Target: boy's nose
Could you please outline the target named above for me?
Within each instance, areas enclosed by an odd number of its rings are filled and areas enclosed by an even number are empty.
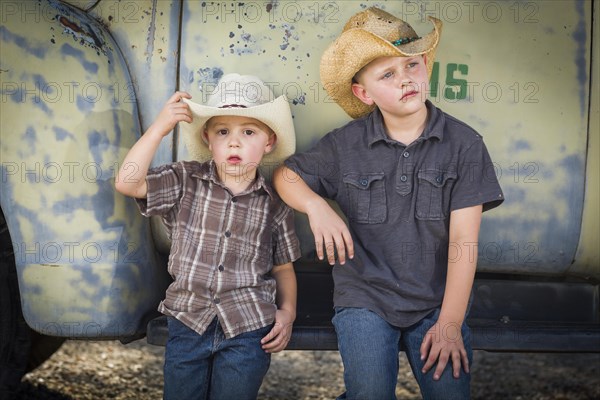
[[[413,82],[412,81],[410,78],[405,76],[400,79],[400,86],[403,87],[409,86],[412,85]]]
[[[417,86],[415,82],[411,79],[409,78],[405,78],[407,79],[403,79],[401,85],[400,84],[401,89],[406,90],[408,90],[412,88],[416,90],[417,90]]]
[[[240,141],[238,135],[234,134],[232,135],[230,135],[228,144],[230,148],[231,147],[239,147],[241,142]]]

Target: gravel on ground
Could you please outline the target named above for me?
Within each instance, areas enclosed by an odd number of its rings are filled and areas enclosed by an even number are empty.
[[[123,346],[119,341],[67,341],[58,352],[37,369],[24,377],[19,393],[18,399],[45,400],[89,400],[106,399],[129,400],[153,400],[162,398],[162,367],[164,348],[150,345],[140,340]],[[475,351],[474,356],[472,386],[472,399],[574,400],[600,399],[600,354],[496,353]],[[343,370],[338,351],[284,351],[273,356],[270,369],[264,381],[259,396],[260,400],[333,399],[343,392]],[[406,360],[402,353],[396,397],[401,400],[420,399],[419,391]]]

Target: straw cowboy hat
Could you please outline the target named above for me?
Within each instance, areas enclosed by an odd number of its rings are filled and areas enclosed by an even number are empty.
[[[353,118],[358,118],[369,113],[375,106],[365,104],[353,95],[351,87],[353,78],[357,72],[372,61],[380,57],[388,57],[426,55],[428,75],[431,76],[435,53],[441,34],[442,23],[438,18],[428,17],[434,29],[424,37],[419,37],[410,25],[402,20],[380,9],[373,7],[352,16],[344,27],[341,34],[325,51],[321,59],[320,70],[321,80],[328,94]]]
[[[206,105],[198,104],[187,99],[183,99],[190,107],[193,117],[193,122],[180,124],[180,130],[191,157],[195,160],[202,162],[210,160],[212,156],[204,137],[205,124],[211,118],[217,116],[239,116],[257,119],[271,128],[277,136],[274,149],[263,157],[260,165],[267,166],[276,166],[295,152],[295,132],[290,107],[285,95],[275,98],[273,92],[258,77],[233,73],[222,76],[214,92],[208,97]]]

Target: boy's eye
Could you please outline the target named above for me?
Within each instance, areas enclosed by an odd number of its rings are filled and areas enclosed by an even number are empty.
[[[416,67],[419,63],[417,62],[413,62],[408,64],[408,68],[412,68]]]
[[[228,131],[227,129],[221,129],[217,131],[217,135],[221,135],[222,136],[227,135]]]
[[[250,136],[254,134],[254,131],[249,129],[246,129],[243,131],[245,135]]]
[[[386,72],[383,76],[382,78],[385,79],[391,78],[393,76],[393,72]]]

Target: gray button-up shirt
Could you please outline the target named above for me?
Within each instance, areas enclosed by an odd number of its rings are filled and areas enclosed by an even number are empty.
[[[355,257],[343,266],[334,265],[333,273],[335,285],[334,305],[344,307],[364,307],[377,313],[392,325],[404,328],[415,323],[441,304],[444,293],[448,259],[449,219],[451,211],[482,204],[484,212],[499,205],[504,199],[491,159],[480,135],[467,125],[443,112],[427,100],[428,120],[423,134],[408,146],[389,138],[386,134],[382,116],[378,109],[371,113],[327,134],[309,151],[294,155],[286,161],[286,165],[300,175],[318,195],[335,200],[348,219],[355,249]]]

